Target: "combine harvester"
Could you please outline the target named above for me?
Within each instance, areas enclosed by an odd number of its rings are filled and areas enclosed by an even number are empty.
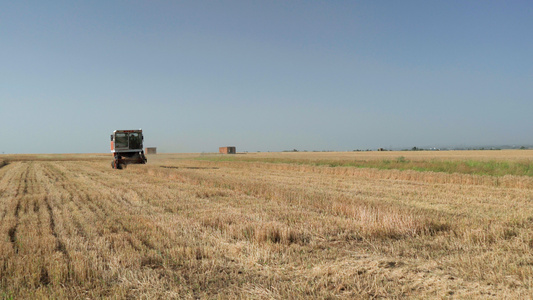
[[[137,130],[115,130],[111,136],[111,151],[114,155],[114,159],[111,163],[112,168],[117,169],[121,169],[128,164],[145,164],[147,160],[144,154],[143,147],[143,139],[142,129]]]

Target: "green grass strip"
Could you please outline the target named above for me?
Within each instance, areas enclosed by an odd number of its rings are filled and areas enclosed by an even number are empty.
[[[435,159],[427,160],[408,160],[403,157],[399,157],[395,159],[375,160],[313,160],[299,159],[277,158],[256,158],[236,156],[207,156],[197,158],[197,160],[212,161],[232,161],[253,162],[276,163],[317,166],[340,167],[373,168],[389,170],[411,170],[423,172],[426,171],[448,173],[453,173],[495,176],[499,177],[507,175],[526,176],[533,177],[533,163],[528,161],[498,161],[492,160],[488,161],[470,160],[439,160]]]

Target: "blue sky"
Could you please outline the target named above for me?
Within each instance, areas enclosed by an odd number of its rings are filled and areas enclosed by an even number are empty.
[[[341,150],[435,146],[510,144],[533,144],[533,33],[533,2],[529,1],[3,1],[0,7],[0,153],[77,153],[109,151],[109,134],[116,129],[144,129],[146,146],[157,146],[160,152],[216,152],[219,146],[235,145],[238,151]]]

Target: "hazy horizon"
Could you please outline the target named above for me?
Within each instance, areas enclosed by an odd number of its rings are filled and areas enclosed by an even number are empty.
[[[330,150],[345,151],[383,148],[440,147],[532,144],[533,48],[533,3],[526,1],[401,1],[289,1],[138,1],[118,2],[19,1],[3,3],[0,13],[0,139],[0,153],[104,153],[109,151],[109,135],[116,129],[144,129],[145,146],[157,147],[159,152],[216,152],[219,146],[235,145],[238,151]]]

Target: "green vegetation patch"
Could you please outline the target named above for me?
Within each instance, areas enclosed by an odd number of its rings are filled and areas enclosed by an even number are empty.
[[[533,162],[527,161],[501,161],[491,160],[487,161],[475,160],[440,160],[436,159],[424,160],[409,160],[402,156],[395,159],[371,160],[313,160],[301,159],[279,158],[260,158],[228,156],[200,157],[197,160],[214,161],[231,161],[254,162],[276,163],[319,166],[340,167],[373,168],[391,170],[411,170],[423,172],[429,171],[433,172],[452,173],[479,175],[499,176],[512,175],[533,177]]]

